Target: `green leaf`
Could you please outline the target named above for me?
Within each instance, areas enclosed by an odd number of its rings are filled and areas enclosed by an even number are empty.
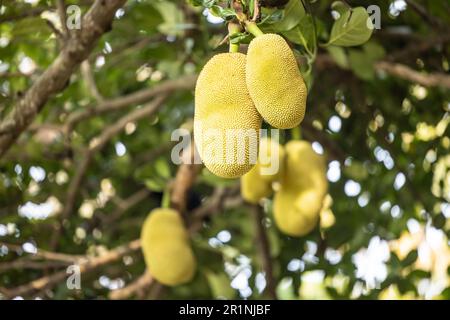
[[[262,27],[267,24],[268,25],[276,23],[282,20],[283,16],[283,10],[277,9],[272,9],[262,8],[262,19],[258,27]]]
[[[250,41],[253,37],[247,33],[236,33],[230,36],[230,42],[234,44],[247,43],[251,42]]]
[[[345,51],[342,47],[336,46],[331,46],[327,47],[328,52],[338,66],[344,69],[348,69],[349,67],[349,63],[347,55]]]
[[[362,51],[357,49],[350,49],[348,57],[350,67],[357,76],[362,79],[367,80],[373,80],[375,75],[374,66],[375,62],[379,60],[385,56],[385,52],[383,48],[377,43],[373,41],[364,44]]]
[[[170,167],[169,166],[167,160],[163,159],[164,158],[159,158],[155,163],[155,169],[159,176],[167,179],[171,177]]]
[[[369,41],[363,45],[363,49],[369,59],[373,62],[374,62],[383,58],[386,54],[384,48],[378,43],[374,41]]]
[[[223,8],[220,6],[215,5],[210,8],[210,12],[214,15],[223,19],[225,19],[236,16],[236,12],[232,9],[228,8]]]
[[[363,51],[354,49],[356,50],[350,50],[348,55],[350,67],[355,74],[360,78],[364,80],[373,80],[375,73],[373,68],[373,64],[367,60],[367,56]]]
[[[290,41],[303,46],[310,55],[314,52],[316,44],[315,40],[314,29],[313,23],[311,15],[305,15],[301,17],[298,25],[292,29],[281,33]]]
[[[211,271],[205,270],[204,272],[207,279],[214,298],[219,298],[232,299],[236,296],[236,292],[230,285],[230,280],[225,273],[214,273]]]
[[[447,219],[443,214],[439,214],[435,216],[434,216],[432,220],[433,226],[438,229],[443,229],[447,221]]]
[[[164,20],[164,23],[160,24],[158,29],[161,32],[168,35],[181,35],[185,27],[184,22],[184,17],[183,12],[179,9],[175,3],[167,2],[157,2],[153,4],[160,13]]]
[[[350,9],[349,5],[345,3],[342,1],[334,1],[331,5],[331,9],[338,12],[341,16],[343,14]]]
[[[218,2],[217,0],[190,0],[188,1],[191,5],[196,6],[202,6],[206,8],[211,8],[214,4]]]
[[[255,0],[249,0],[249,10],[250,16],[253,16],[254,14],[255,2],[254,4]]]
[[[418,257],[418,253],[417,250],[413,250],[408,253],[408,254],[402,261],[402,265],[405,267],[410,265],[416,261]]]
[[[372,33],[373,29],[372,23],[365,8],[361,7],[357,7],[342,14],[340,18],[334,22],[331,32],[330,38],[326,46],[332,45],[345,46],[355,46],[360,45],[368,41]]]
[[[159,192],[163,191],[166,184],[165,182],[159,179],[146,179],[144,182],[147,188],[152,191],[157,192]]]
[[[278,22],[273,25],[274,31],[280,32],[289,30],[293,28],[299,24],[301,18],[305,15],[305,11],[300,1],[298,0],[290,0],[286,6],[284,10],[283,18]]]

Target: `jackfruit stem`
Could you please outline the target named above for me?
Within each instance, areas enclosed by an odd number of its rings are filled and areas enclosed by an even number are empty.
[[[231,43],[231,42],[230,40],[229,51],[230,53],[234,53],[239,52],[239,44],[235,44]]]
[[[232,43],[231,38],[231,36],[240,32],[241,30],[241,26],[237,23],[233,22],[229,22],[228,24],[229,38],[229,52],[239,52],[239,43]]]
[[[255,22],[251,21],[246,21],[245,23],[245,27],[247,31],[256,37],[257,37],[264,34],[259,28]]]

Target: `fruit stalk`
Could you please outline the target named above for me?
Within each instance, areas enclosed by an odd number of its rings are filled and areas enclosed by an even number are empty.
[[[263,35],[264,33],[262,32],[254,21],[247,21],[249,20],[245,21],[245,27],[247,31],[256,37]]]
[[[239,24],[235,22],[230,22],[228,23],[229,41],[229,52],[239,52],[239,44],[237,43],[232,43],[232,41],[231,37],[235,34],[239,33],[241,30],[241,28]]]

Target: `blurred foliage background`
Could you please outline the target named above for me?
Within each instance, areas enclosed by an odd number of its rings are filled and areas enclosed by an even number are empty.
[[[82,66],[74,72],[66,89],[51,99],[29,128],[0,160],[0,296],[49,299],[132,298],[194,299],[237,298],[254,299],[272,297],[267,290],[268,277],[273,278],[278,299],[449,299],[450,174],[449,136],[450,88],[449,82],[450,4],[446,1],[349,1],[331,5],[332,1],[290,1],[284,6],[263,10],[262,30],[284,34],[298,55],[309,89],[306,118],[298,130],[282,131],[282,142],[300,137],[311,142],[317,152],[322,152],[327,156],[332,205],[321,217],[320,226],[307,236],[300,239],[283,236],[273,224],[270,199],[263,201],[264,217],[255,216],[239,195],[239,181],[218,179],[203,169],[188,192],[187,217],[200,217],[200,227],[191,236],[199,267],[192,283],[173,288],[164,288],[143,278],[145,267],[140,251],[128,245],[140,235],[140,226],[150,210],[161,205],[171,188],[179,167],[171,162],[171,131],[181,127],[189,128],[193,117],[195,76],[210,57],[229,48],[222,41],[227,33],[223,19],[232,16],[215,1],[129,0],[116,14],[111,31],[103,36]],[[63,46],[57,34],[61,27],[55,1],[39,0],[2,1],[0,12],[0,117],[4,117],[30,86],[56,58]],[[349,6],[366,8],[376,4],[380,9],[380,29],[375,29],[368,42],[359,44],[332,42],[330,34],[339,13],[345,15]],[[65,281],[67,265],[87,259],[96,263],[95,267],[81,270],[81,290],[69,290]],[[267,275],[257,229],[261,222],[269,241],[272,275]],[[158,110],[143,117],[125,118],[158,99],[161,91],[164,97]],[[84,14],[93,1],[65,1],[66,5],[76,4]],[[44,287],[26,287],[36,279],[45,279]],[[241,51],[245,52],[247,37],[244,33],[237,41],[242,41]],[[148,92],[144,98],[134,99],[137,92]],[[128,249],[117,256],[110,256],[124,246]],[[98,260],[102,257],[112,258],[104,262]]]

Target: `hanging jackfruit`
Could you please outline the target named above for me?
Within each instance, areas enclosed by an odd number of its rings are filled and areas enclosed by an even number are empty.
[[[285,172],[281,180],[281,189],[274,195],[273,210],[275,223],[281,231],[291,236],[303,236],[310,232],[317,224],[327,191],[326,167],[324,158],[313,150],[311,144],[305,141],[291,141],[285,145],[286,157],[286,165]]]
[[[261,139],[259,146],[258,160],[257,164],[259,167],[260,174],[262,179],[269,182],[274,182],[281,178],[283,174],[285,166],[285,151],[283,146],[279,144],[276,140],[266,137]]]
[[[323,156],[315,152],[310,143],[306,141],[292,140],[286,144],[285,148],[287,156],[286,159],[286,172],[289,172],[283,176],[282,183],[285,187],[294,188],[297,190],[312,189],[316,190],[325,197],[328,187],[328,182],[326,176],[326,162]]]
[[[260,140],[259,149],[258,160],[255,166],[247,173],[241,177],[241,193],[243,198],[250,203],[258,203],[262,198],[269,197],[272,193],[272,183],[279,179],[284,169],[284,162],[285,154],[283,146],[273,139],[265,137]]]
[[[304,117],[305,113],[307,93],[306,85],[300,72],[294,55],[288,44],[281,36],[274,34],[264,34],[257,37],[250,42],[247,53],[246,72],[246,82],[251,97],[258,111],[266,122],[276,128],[285,129],[292,128],[300,124]]]
[[[182,220],[178,212],[172,209],[164,208],[159,208],[152,211],[144,223],[141,232],[141,245],[145,261],[148,268],[153,277],[164,285],[173,286],[179,285],[188,282],[193,278],[196,268],[196,261],[189,243],[189,237]]]
[[[323,197],[320,193],[313,189],[311,189],[300,191],[288,188],[284,189],[283,188],[274,195],[273,207],[274,219],[277,226],[282,232],[288,235],[297,237],[306,235],[314,228],[318,221],[320,209],[321,209],[323,201]]]
[[[245,82],[245,65],[246,55],[239,53],[225,53],[216,55],[207,62],[200,74],[196,84],[195,95],[194,138],[199,154],[206,167],[214,174],[226,178],[233,178],[240,177],[251,169],[256,162],[258,149],[259,131],[262,121],[248,92]]]
[[[247,173],[241,177],[241,194],[244,200],[250,203],[256,204],[263,198],[271,196],[272,192],[272,187],[270,182],[263,180],[261,175],[259,165],[257,164]]]

